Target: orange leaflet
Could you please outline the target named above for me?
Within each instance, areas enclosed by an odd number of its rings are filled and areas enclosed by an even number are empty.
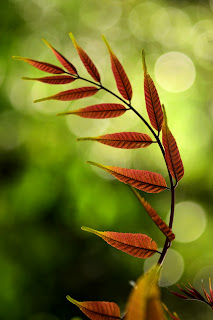
[[[123,67],[118,59],[112,50],[104,36],[102,36],[103,39],[109,51],[110,55],[112,69],[117,86],[118,89],[120,93],[125,99],[130,101],[132,98],[132,88],[129,80]]]
[[[157,226],[170,241],[173,241],[175,238],[175,236],[172,231],[168,226],[160,217],[157,213],[151,206],[135,189],[130,186],[131,189],[136,196],[147,212],[153,221]]]
[[[12,57],[17,60],[20,60],[28,63],[38,69],[45,72],[55,74],[62,74],[66,72],[61,68],[57,66],[44,62],[39,61],[27,58],[16,56]]]
[[[61,64],[72,74],[78,75],[76,74],[78,74],[76,68],[61,54],[46,41],[47,40],[42,39],[44,42],[52,51]]]
[[[126,309],[127,313],[124,320],[165,320],[165,318],[162,306],[160,299],[160,291],[157,283],[158,277],[159,266],[155,266],[150,272],[146,274],[141,276],[137,281],[135,286],[132,291],[128,300]]]
[[[118,133],[108,134],[96,137],[88,137],[76,139],[79,141],[90,140],[99,142],[116,148],[131,149],[144,148],[148,146],[153,142],[151,138],[146,134],[135,132],[122,132]]]
[[[103,232],[99,231],[86,227],[82,227],[81,229],[88,232],[93,233],[100,237],[110,245],[130,255],[138,258],[142,258],[144,259],[152,256],[156,253],[158,248],[156,242],[146,235],[137,233],[136,234],[130,233],[108,232],[110,231]]]
[[[77,43],[72,33],[71,32],[69,33],[71,40],[72,38],[73,44],[74,44],[79,55],[84,65],[88,72],[92,77],[94,80],[100,83],[100,75],[96,67],[92,61],[86,53]]]
[[[111,104],[106,103],[102,104],[99,104],[90,106],[83,108],[77,110],[60,113],[57,115],[67,115],[72,114],[77,115],[84,118],[99,119],[111,118],[120,116],[128,110],[123,105],[119,104]]]
[[[144,90],[146,106],[149,118],[152,126],[159,132],[161,131],[163,120],[163,113],[161,105],[157,91],[153,81],[150,76],[147,72],[147,69],[145,61],[145,54],[143,50],[142,52],[142,57],[144,72]]]
[[[44,83],[51,84],[67,84],[72,82],[78,79],[68,75],[63,75],[61,76],[52,76],[48,77],[36,78],[22,77],[23,80],[36,80]]]
[[[78,88],[65,91],[57,93],[57,94],[47,97],[33,101],[36,102],[34,103],[48,100],[53,100],[68,101],[75,100],[87,97],[89,97],[95,94],[100,90],[95,87],[81,87],[83,88]]]
[[[86,162],[93,165],[94,165],[102,169],[103,169],[113,175],[115,178],[124,183],[133,186],[133,187],[146,192],[149,193],[158,193],[163,191],[166,189],[168,189],[165,180],[160,174],[144,170],[140,170],[130,169],[112,166],[105,166],[94,162],[88,161]]]
[[[75,300],[69,296],[65,297],[72,303],[76,305],[87,317],[93,320],[112,320],[121,319],[120,316],[120,310],[117,304],[112,302],[98,301],[90,301],[80,302],[76,300]]]
[[[164,114],[164,118],[162,130],[162,141],[165,151],[165,157],[168,168],[172,176],[173,177],[178,181],[183,177],[184,173],[184,169],[182,161],[180,155],[179,150],[177,146],[176,141],[168,127],[166,114],[164,106],[163,105]]]

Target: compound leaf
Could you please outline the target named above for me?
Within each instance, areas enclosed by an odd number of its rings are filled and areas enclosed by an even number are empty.
[[[122,132],[118,133],[108,134],[96,137],[92,137],[78,138],[77,140],[79,141],[90,140],[99,142],[116,148],[131,149],[143,148],[147,147],[153,142],[151,138],[146,134],[135,132]]]
[[[86,227],[82,227],[82,230],[92,233],[93,233],[100,237],[110,245],[130,255],[138,258],[142,258],[144,259],[152,256],[156,253],[158,248],[156,242],[146,235],[137,233],[136,234],[130,233],[111,232],[107,231],[103,232],[99,231]]]
[[[167,187],[165,179],[160,175],[160,174],[144,170],[140,170],[130,169],[113,166],[105,166],[94,162],[88,161],[87,162],[102,169],[103,169],[111,174],[117,179],[122,182],[126,184],[128,184],[140,190],[144,191],[148,193],[158,193],[163,191],[168,188]]]

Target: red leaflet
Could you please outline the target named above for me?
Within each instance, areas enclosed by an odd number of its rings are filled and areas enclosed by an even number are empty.
[[[167,187],[165,179],[160,175],[160,174],[144,170],[140,170],[121,168],[122,167],[109,166],[105,166],[94,162],[88,161],[86,162],[93,165],[94,165],[102,169],[103,169],[111,174],[120,181],[126,184],[128,184],[140,190],[144,191],[148,193],[158,193],[163,191],[168,188]]]
[[[89,74],[91,75],[94,80],[100,83],[100,77],[99,73],[97,69],[92,61],[86,53],[77,43],[72,33],[70,32],[69,34],[71,38],[81,59]]]
[[[131,189],[138,199],[145,209],[146,211],[153,221],[163,233],[170,241],[173,241],[175,238],[175,236],[172,231],[168,226],[160,217],[157,213],[151,206],[135,189],[130,186],[131,188]]]
[[[158,94],[153,81],[147,71],[145,60],[145,54],[143,50],[142,53],[142,57],[144,72],[144,90],[146,105],[147,110],[150,121],[152,126],[160,133],[163,121],[163,114],[161,104],[159,99]]]
[[[61,74],[65,73],[65,71],[59,67],[48,63],[35,60],[27,58],[15,56],[13,58],[17,60],[20,60],[26,62],[30,64],[36,68],[40,70],[48,73],[57,74]]]
[[[88,137],[76,139],[79,141],[90,140],[99,142],[116,148],[131,149],[143,148],[147,147],[153,142],[151,138],[146,134],[135,132],[122,132],[118,133],[108,134],[96,137]]]
[[[185,295],[175,292],[169,289],[173,294],[182,299],[187,300],[197,300],[203,302],[207,304],[213,309],[213,292],[211,286],[211,280],[209,277],[209,283],[210,295],[207,293],[202,282],[203,289],[204,295],[205,293],[206,301],[204,298],[189,282],[189,288],[185,286],[184,285],[185,289],[182,289],[178,284],[177,286]]]
[[[68,101],[75,100],[87,97],[89,97],[95,94],[100,90],[95,87],[81,87],[83,88],[78,88],[65,91],[57,93],[57,94],[47,97],[33,101],[36,102],[34,103],[48,100],[53,100]]]
[[[180,155],[179,150],[177,146],[176,141],[168,127],[166,114],[164,106],[163,105],[164,113],[164,120],[162,130],[162,141],[165,151],[165,157],[168,168],[172,176],[178,181],[183,177],[184,173],[184,169],[182,161]]]
[[[76,305],[87,317],[93,320],[112,320],[121,319],[120,316],[120,310],[117,304],[112,302],[98,301],[91,301],[79,302],[75,300],[69,296],[65,297],[72,303]]]
[[[52,76],[48,77],[36,78],[22,77],[23,80],[36,80],[44,83],[51,84],[67,84],[72,82],[78,79],[68,75],[63,75],[61,76]]]
[[[99,104],[90,106],[83,108],[77,110],[60,113],[57,115],[67,115],[72,114],[77,115],[84,118],[100,119],[111,118],[120,116],[128,110],[123,105],[119,104],[110,104],[104,103],[106,104]]]
[[[156,253],[158,248],[156,242],[146,235],[142,234],[111,232],[108,231],[104,232],[99,231],[86,227],[82,227],[81,229],[88,232],[93,233],[100,237],[104,240],[110,245],[130,255],[138,258],[142,258],[144,259],[152,256]]]
[[[78,74],[76,68],[61,54],[54,48],[45,40],[43,38],[44,43],[51,49],[56,57],[59,61],[71,74],[75,74],[76,75]]]
[[[110,55],[112,69],[117,86],[118,89],[120,93],[125,99],[130,101],[132,98],[132,88],[129,80],[123,67],[118,59],[112,50],[104,36],[102,36],[103,39],[109,51]]]

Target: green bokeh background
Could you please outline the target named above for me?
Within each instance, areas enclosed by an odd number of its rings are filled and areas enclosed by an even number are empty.
[[[22,76],[36,77],[46,75],[23,62],[12,60],[13,54],[59,64],[52,53],[40,39],[45,38],[75,64],[81,75],[88,76],[67,34],[72,31],[80,45],[87,51],[101,72],[103,84],[116,91],[107,51],[100,35],[104,34],[127,71],[133,87],[133,103],[147,120],[143,95],[143,77],[141,63],[141,49],[146,49],[148,70],[156,83],[161,100],[166,105],[170,128],[177,140],[185,168],[185,175],[177,190],[176,202],[188,201],[195,202],[203,208],[207,221],[205,232],[195,241],[188,243],[174,242],[173,249],[178,251],[184,259],[184,272],[180,281],[186,283],[187,279],[199,289],[201,277],[207,287],[208,277],[213,275],[212,230],[213,225],[212,208],[213,173],[212,167],[213,73],[213,1],[149,1],[129,0],[123,1],[101,0],[6,0],[1,3],[1,14],[0,93],[1,97],[0,126],[0,320],[69,320],[78,317],[85,319],[77,308],[69,303],[65,298],[67,294],[78,300],[104,300],[117,302],[123,311],[131,287],[128,281],[135,280],[143,271],[143,261],[126,255],[110,247],[94,236],[81,231],[82,224],[100,230],[147,233],[162,247],[165,239],[146,215],[126,185],[112,179],[86,164],[86,159],[109,165],[125,166],[159,172],[167,177],[165,166],[156,145],[144,150],[122,151],[105,146],[96,146],[95,142],[76,142],[76,137],[98,135],[102,133],[130,130],[148,132],[135,116],[129,114],[113,120],[88,120],[75,117],[56,117],[57,113],[86,106],[94,103],[115,101],[105,93],[98,93],[96,97],[73,102],[49,101],[34,105],[32,100],[84,84],[80,83],[57,87],[21,80]],[[192,86],[184,92],[170,92],[161,87],[155,78],[154,66],[161,54],[176,51],[186,54],[194,64],[197,75]],[[163,300],[171,310],[176,311],[182,320],[201,319],[212,319],[212,310],[200,303],[182,301],[170,294],[164,287],[162,293]],[[145,195],[163,218],[167,216],[169,209],[170,194],[165,192],[158,195]]]

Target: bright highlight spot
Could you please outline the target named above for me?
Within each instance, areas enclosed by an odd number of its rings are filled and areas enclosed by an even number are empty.
[[[185,91],[190,88],[193,84],[196,76],[196,71],[193,63],[191,59],[186,55],[180,52],[169,52],[159,57],[155,65],[155,75],[156,79],[161,87],[166,90],[170,92],[181,92]]]
[[[197,57],[199,59],[199,63],[200,63],[205,66],[205,63],[208,62],[212,63],[213,57],[213,47],[212,43],[213,35],[213,21],[211,20],[200,20],[199,22],[194,25],[192,32],[193,45],[194,53]],[[207,64],[207,69],[210,65],[211,67],[211,64]]]
[[[199,238],[205,230],[207,221],[206,220],[206,215],[202,207],[199,205],[193,202],[182,202],[178,204],[177,204],[175,208],[175,215],[173,227],[173,231],[176,237],[175,239],[176,241],[185,243],[187,242],[191,242]],[[169,219],[169,215],[168,214],[167,220]]]
[[[184,261],[182,255],[180,255],[177,251],[173,249],[169,249],[167,253],[166,257],[164,261],[160,275],[159,282],[158,282],[161,287],[169,286],[175,283],[179,280],[183,273],[184,269]],[[159,256],[160,255],[156,254],[155,255],[148,259],[144,261],[144,272],[146,272],[153,266],[158,262]],[[159,251],[162,251],[162,248],[159,248]]]
[[[191,26],[191,22],[189,16],[183,11],[179,9],[172,7],[167,7],[165,8],[161,8],[155,12],[151,20],[153,37],[158,41],[162,43],[164,47],[170,48],[174,48],[174,46],[183,46],[183,43],[188,42],[190,37]]]
[[[150,41],[152,38],[152,21],[151,19],[154,13],[160,9],[160,6],[155,3],[150,1],[149,2],[145,2],[135,6],[131,11],[128,18],[129,29],[133,36],[137,38],[139,41],[143,40]]]
[[[91,11],[91,2],[87,1],[82,2],[82,5],[80,9],[80,14],[79,16],[82,21],[86,26],[96,30],[101,30],[102,32],[110,28],[118,22],[120,18],[122,13],[122,9],[121,5],[119,1],[114,1],[109,3],[101,1],[95,0],[93,4],[93,7]],[[106,17],[107,14],[107,19]]]

